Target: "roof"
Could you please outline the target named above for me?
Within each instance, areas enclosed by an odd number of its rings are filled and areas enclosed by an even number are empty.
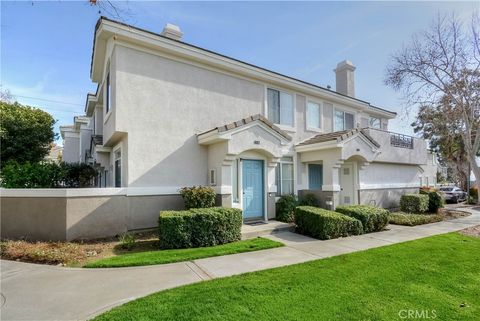
[[[90,72],[92,75],[95,46],[97,31],[101,24],[103,20],[111,22],[130,28],[134,29],[138,31],[145,32],[155,36],[193,48],[231,60],[245,65],[251,67],[265,71],[288,79],[321,89],[323,91],[339,96],[351,99],[368,105],[369,108],[376,109],[383,112],[389,113],[393,115],[397,115],[397,113],[372,105],[368,102],[354,97],[349,96],[309,82],[292,77],[261,67],[255,65],[238,59],[197,46],[192,44],[187,43],[181,40],[176,40],[154,32],[137,27],[105,17],[106,16],[101,16],[97,22],[95,28],[93,43],[92,56]]]
[[[254,121],[259,121],[261,122],[286,139],[290,141],[292,138],[284,131],[275,125],[263,116],[259,114],[256,114],[242,119],[222,126],[216,127],[212,129],[197,135],[198,136],[216,131],[219,133],[225,132],[234,129],[242,127]]]
[[[367,140],[375,146],[380,147],[379,143],[374,140],[370,135],[360,128],[356,128],[347,130],[328,133],[326,134],[321,134],[317,135],[296,145],[298,146],[302,146],[320,143],[332,141],[340,142],[345,140],[357,134],[364,136]]]

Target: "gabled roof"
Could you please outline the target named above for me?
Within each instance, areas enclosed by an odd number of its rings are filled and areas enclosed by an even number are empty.
[[[284,138],[289,141],[293,140],[287,133],[275,125],[263,116],[260,114],[256,114],[231,123],[220,126],[199,134],[196,136],[201,136],[206,134],[210,134],[215,132],[220,133],[228,131],[234,129],[242,127],[254,121],[259,121],[264,124]]]
[[[395,117],[397,113],[373,105],[366,101],[340,93],[318,85],[273,71],[250,63],[215,52],[183,41],[170,38],[157,33],[107,18],[108,17],[101,16],[97,22],[95,28],[93,43],[92,58],[90,69],[91,78],[95,81],[94,72],[94,65],[95,53],[98,45],[97,41],[99,32],[98,32],[105,23],[116,24],[115,28],[127,28],[130,33],[129,38],[134,34],[137,35],[143,33],[153,36],[160,40],[165,44],[174,44],[177,48],[188,48],[199,51],[205,54],[213,56],[220,59],[223,63],[225,62],[236,65],[240,64],[241,66],[246,68],[251,71],[259,71],[265,74],[276,76],[288,81],[300,84],[302,87],[306,88],[310,87],[315,90],[315,91],[324,95],[328,95],[333,98],[342,99],[352,102],[359,103],[371,111],[384,114],[386,117],[391,118]],[[115,34],[118,38],[120,36],[120,32],[118,30],[111,34]]]
[[[328,133],[326,134],[320,134],[312,137],[296,145],[298,146],[302,146],[320,143],[332,141],[335,141],[339,143],[357,134],[361,135],[376,147],[380,147],[379,143],[374,140],[370,135],[360,128],[355,128],[353,129],[347,130]]]

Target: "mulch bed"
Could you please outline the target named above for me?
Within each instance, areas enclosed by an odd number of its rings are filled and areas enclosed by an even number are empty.
[[[45,241],[32,242],[24,240],[2,240],[0,243],[0,258],[24,262],[63,266],[82,266],[88,261],[133,251],[139,251],[150,250],[155,247],[158,235],[152,232],[135,233],[135,244],[132,250],[123,249],[120,241],[116,238],[108,238],[89,241],[55,242],[43,242]]]
[[[459,210],[453,209],[442,208],[438,210],[438,214],[439,214],[444,216],[444,220],[449,220],[463,217],[470,216],[471,214],[467,212]]]

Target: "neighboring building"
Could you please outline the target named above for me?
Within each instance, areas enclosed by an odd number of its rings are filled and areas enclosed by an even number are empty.
[[[275,201],[280,195],[314,193],[319,198],[321,206],[331,208],[341,204],[372,204],[385,207],[397,207],[400,194],[417,191],[426,172],[423,166],[431,166],[425,140],[388,132],[388,122],[397,114],[355,98],[354,65],[348,61],[339,62],[336,69],[336,92],[185,43],[181,40],[182,34],[178,27],[167,25],[161,35],[101,17],[96,26],[91,69],[91,80],[98,84],[97,93],[87,95],[85,115],[74,119],[74,125],[61,127],[64,144],[64,160],[70,162],[88,162],[100,168],[99,187],[125,187],[130,195],[155,195],[166,200],[183,186],[212,185],[219,195],[218,201],[222,206],[243,208],[245,219],[266,219],[275,217]]]
[[[62,161],[62,153],[63,147],[61,146],[59,146],[54,143],[52,143],[51,146],[49,153],[45,158],[45,160],[58,163],[58,162]]]

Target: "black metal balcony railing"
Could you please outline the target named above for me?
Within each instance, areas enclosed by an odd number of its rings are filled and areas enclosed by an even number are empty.
[[[414,141],[413,137],[400,134],[393,134],[393,132],[390,136],[390,141],[391,145],[395,147],[413,149],[414,147]]]

